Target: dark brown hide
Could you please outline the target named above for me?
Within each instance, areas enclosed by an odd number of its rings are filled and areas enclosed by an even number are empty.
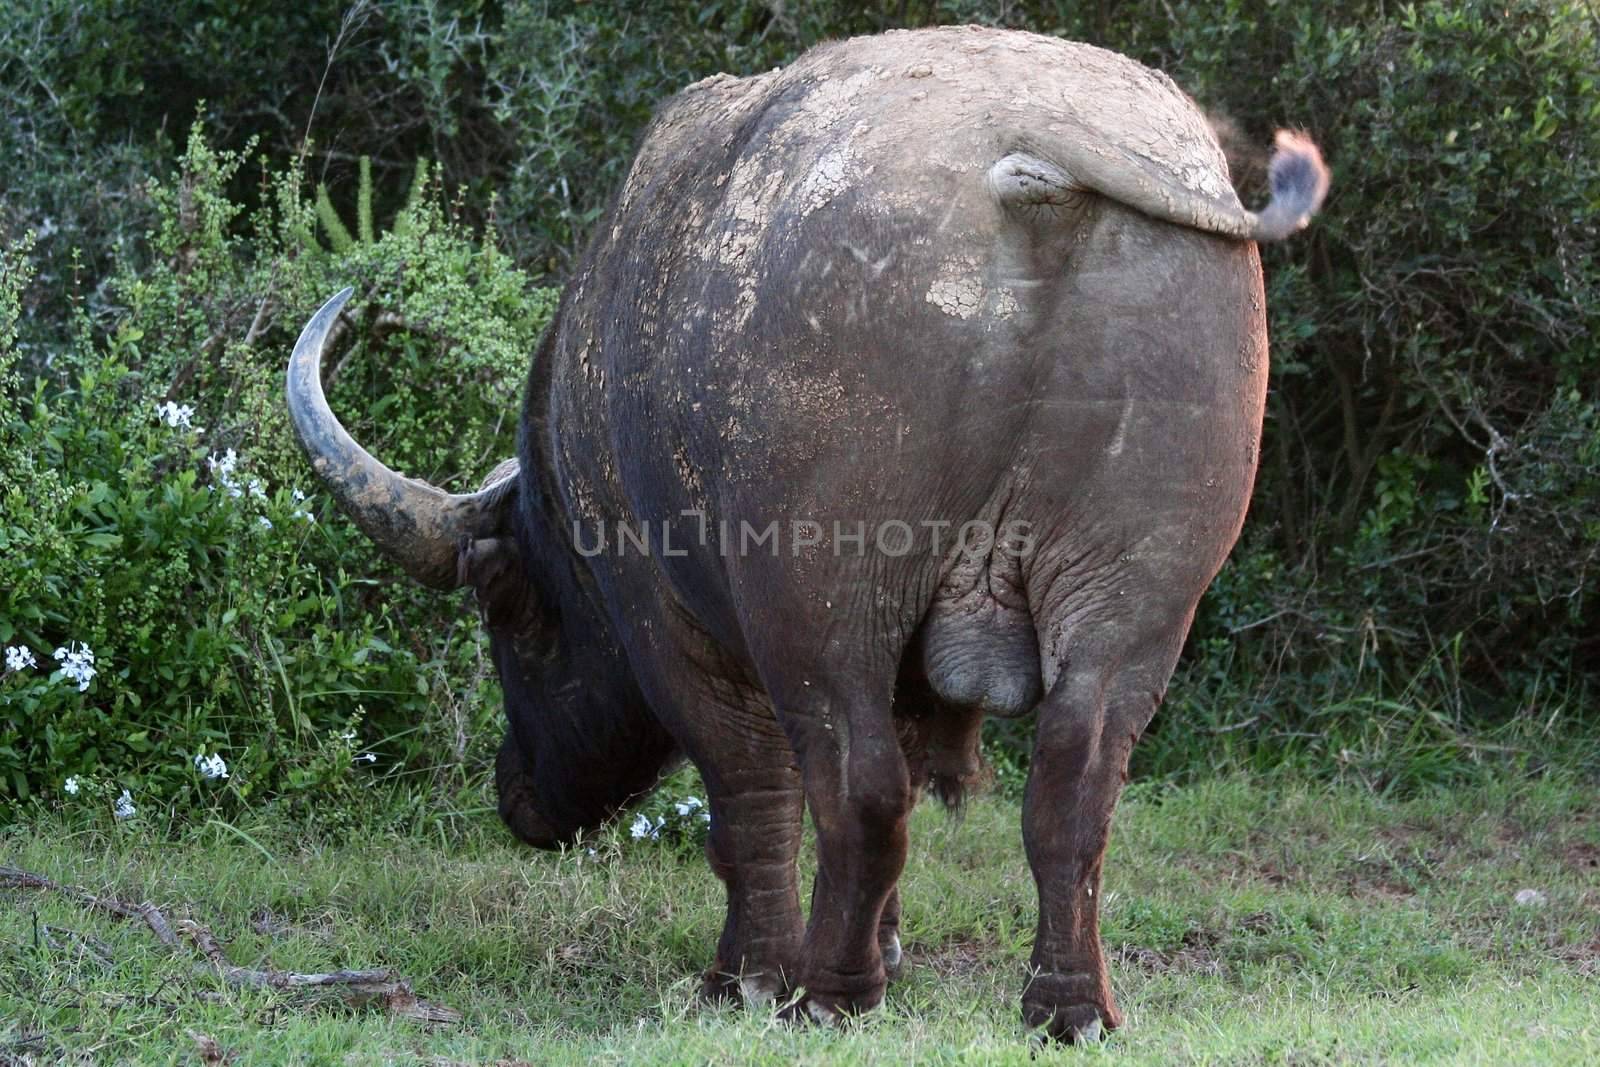
[[[1273,202],[1257,216],[1239,206],[1214,137],[1190,101],[1162,75],[1092,47],[992,29],[937,29],[827,44],[779,73],[702,81],[661,108],[613,208],[575,274],[529,376],[516,474],[492,515],[474,498],[396,497],[398,508],[454,516],[451,574],[477,591],[491,634],[511,727],[498,766],[503,817],[524,840],[554,845],[624,809],[680,753],[701,769],[713,817],[707,857],[728,888],[728,916],[705,989],[759,1001],[804,987],[798,1010],[820,1019],[873,1007],[898,956],[898,895],[909,808],[926,783],[952,803],[977,774],[981,717],[1038,711],[1023,830],[1041,904],[1024,1017],[1058,1039],[1088,1038],[1120,1023],[1097,932],[1101,861],[1131,747],[1157,709],[1199,598],[1238,535],[1255,471],[1267,369],[1264,299],[1254,238],[1279,238],[1305,225],[1327,185],[1310,142],[1286,134],[1272,163]],[[331,414],[307,402],[308,449],[335,484],[342,456],[358,466],[348,506],[379,537],[426,523],[371,518],[369,483],[392,487],[330,429]],[[802,920],[794,866],[804,806],[817,826],[818,872],[809,920]],[[420,578],[445,576],[438,543],[406,549]],[[996,535],[963,542],[969,525]]]

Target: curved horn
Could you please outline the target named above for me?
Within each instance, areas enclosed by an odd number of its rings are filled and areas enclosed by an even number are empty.
[[[343,510],[390,557],[418,582],[440,590],[457,588],[457,551],[462,540],[490,535],[501,527],[501,512],[516,482],[515,464],[506,475],[475,494],[449,494],[423,481],[408,478],[380,463],[350,436],[329,408],[320,380],[321,358],[332,327],[354,289],[346,288],[326,302],[307,323],[295,346],[287,371],[287,401],[295,435],[316,473]]]

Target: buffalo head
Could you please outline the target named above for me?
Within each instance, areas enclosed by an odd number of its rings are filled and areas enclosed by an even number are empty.
[[[505,697],[508,727],[495,763],[500,816],[517,837],[539,848],[556,848],[603,821],[654,783],[673,746],[647,712],[604,622],[575,580],[562,531],[540,514],[538,491],[517,459],[502,461],[476,493],[453,494],[385,466],[350,436],[329,407],[319,378],[323,353],[352,290],[347,288],[330,299],[305,325],[287,369],[287,401],[294,431],[314,470],[337,503],[388,557],[419,583],[444,592],[470,586],[476,595]]]

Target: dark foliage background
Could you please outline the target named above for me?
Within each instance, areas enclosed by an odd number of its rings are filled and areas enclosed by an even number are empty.
[[[1167,71],[1225,126],[1246,202],[1262,198],[1262,152],[1279,124],[1308,128],[1336,170],[1325,214],[1302,238],[1265,250],[1275,352],[1261,475],[1246,535],[1206,601],[1164,713],[1138,755],[1145,773],[1188,775],[1224,764],[1295,765],[1402,789],[1445,779],[1485,762],[1539,763],[1559,740],[1591,734],[1600,642],[1595,561],[1600,550],[1600,262],[1600,18],[1588,4],[1537,0],[1396,3],[815,2],[493,3],[476,0],[266,3],[225,0],[19,0],[0,11],[0,232],[15,339],[5,344],[0,588],[0,640],[40,651],[91,636],[110,670],[87,692],[18,671],[1,680],[0,787],[14,798],[54,791],[69,773],[173,798],[198,786],[184,761],[206,743],[242,755],[259,795],[345,788],[347,752],[325,753],[354,715],[395,774],[476,773],[498,713],[464,609],[353,577],[387,573],[334,514],[281,571],[255,572],[285,546],[275,533],[248,555],[227,515],[173,559],[126,550],[164,522],[166,470],[188,469],[202,494],[214,445],[235,444],[274,493],[304,480],[275,404],[276,379],[298,324],[339,278],[359,282],[365,326],[335,401],[408,468],[466,485],[508,446],[510,400],[557,286],[605,204],[655,103],[699,76],[766,70],[825,37],[975,20],[1101,43]],[[192,401],[209,436],[149,476],[129,474],[152,448],[153,403]],[[1026,758],[1021,732],[998,728],[992,739],[1004,779]],[[463,407],[442,418],[416,382],[457,381]],[[153,595],[186,613],[168,627],[127,622],[156,614]]]

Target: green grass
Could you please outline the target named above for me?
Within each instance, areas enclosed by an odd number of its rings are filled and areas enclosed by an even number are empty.
[[[1035,904],[1012,801],[980,797],[958,821],[927,805],[916,813],[904,889],[907,966],[880,1012],[838,1031],[792,1028],[761,1014],[697,1006],[692,994],[721,922],[721,890],[693,849],[631,840],[615,831],[564,857],[531,853],[507,842],[487,813],[467,820],[464,834],[392,832],[333,844],[276,821],[167,832],[48,816],[0,837],[0,860],[99,892],[157,904],[210,925],[236,964],[308,971],[388,965],[412,979],[419,995],[463,1012],[460,1025],[430,1027],[370,1008],[309,1004],[282,992],[236,990],[194,970],[194,952],[162,949],[143,926],[98,916],[61,897],[34,891],[0,890],[0,1062],[200,1062],[190,1031],[212,1036],[242,1064],[492,1063],[1027,1063],[1107,1055],[1119,1063],[1600,1063],[1600,800],[1592,783],[1552,777],[1393,800],[1356,788],[1235,777],[1198,785],[1134,787],[1121,807],[1107,873],[1105,935],[1128,1026],[1100,1049],[1033,1052],[1016,1013]],[[109,963],[95,961],[58,933],[54,950],[35,938],[40,925],[99,938]],[[1514,903],[1523,888],[1544,894],[1538,907]]]

